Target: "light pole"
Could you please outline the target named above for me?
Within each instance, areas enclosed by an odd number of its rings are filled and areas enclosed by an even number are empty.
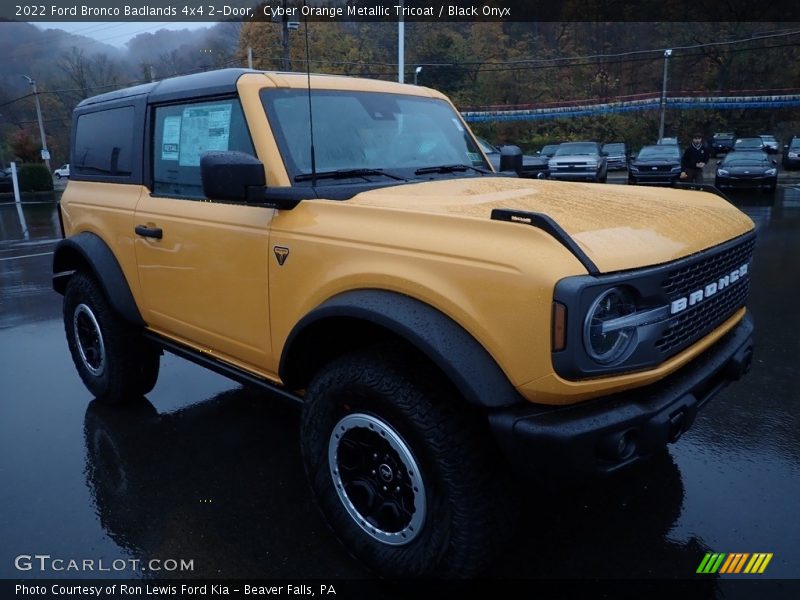
[[[661,110],[659,130],[658,140],[659,144],[663,138],[664,132],[664,127],[666,103],[666,97],[668,73],[668,60],[672,53],[672,49],[666,49],[664,52],[664,63],[663,80],[661,102]]]
[[[287,1],[283,0],[282,4],[283,10],[281,42],[282,50],[282,70],[286,72],[290,71],[290,59],[289,36],[287,5]],[[308,65],[307,70],[310,68]]]
[[[5,154],[4,150],[5,142],[4,140],[0,145],[0,168],[5,168],[6,161],[5,160]],[[2,118],[4,114],[0,113],[0,118]]]
[[[403,13],[404,11],[404,0],[400,1],[401,14],[398,23],[398,83],[404,83],[405,58],[404,43],[404,38],[405,26]]]
[[[38,93],[35,80],[26,75],[21,75],[32,85],[34,94],[41,141],[42,147],[41,153],[47,168],[49,172],[50,170],[49,152],[47,148],[46,141]]]
[[[421,66],[417,66],[414,73],[414,86],[418,85],[418,76],[421,71],[422,71],[423,67]]]

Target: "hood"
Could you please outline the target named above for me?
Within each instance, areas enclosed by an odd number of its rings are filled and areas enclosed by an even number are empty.
[[[382,188],[357,194],[347,203],[398,210],[489,220],[493,209],[500,208],[545,213],[563,228],[602,272],[611,272],[664,263],[693,254],[750,231],[755,226],[748,217],[722,198],[706,192],[657,188],[488,177],[436,181]],[[525,225],[507,224],[512,227]]]
[[[639,166],[666,165],[675,165],[680,164],[680,159],[676,158],[655,158],[651,159],[638,159],[631,163],[635,166]]]

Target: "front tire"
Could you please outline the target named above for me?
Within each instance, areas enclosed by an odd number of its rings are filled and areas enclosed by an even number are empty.
[[[434,576],[447,577],[471,576],[483,570],[513,532],[515,497],[497,451],[489,440],[485,424],[467,403],[459,402],[453,389],[439,380],[438,373],[421,361],[411,364],[403,353],[372,351],[336,359],[319,373],[308,388],[301,424],[301,445],[306,471],[321,510],[337,537],[355,557],[383,576],[393,578]]]
[[[159,351],[145,340],[140,332],[126,322],[113,311],[95,278],[77,271],[70,279],[64,296],[63,313],[66,335],[73,361],[82,380],[91,393],[99,400],[110,403],[116,403],[140,397],[153,389],[158,377],[160,356]]]

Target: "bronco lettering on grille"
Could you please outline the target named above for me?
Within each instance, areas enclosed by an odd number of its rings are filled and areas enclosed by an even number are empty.
[[[671,302],[670,307],[670,314],[673,315],[699,303],[741,280],[748,274],[748,264],[746,263],[715,281],[708,284],[702,288],[691,292],[688,295]]]

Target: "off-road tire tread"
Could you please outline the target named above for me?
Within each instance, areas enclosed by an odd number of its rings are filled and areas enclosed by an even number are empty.
[[[307,391],[301,426],[301,447],[307,473],[321,509],[334,533],[353,554],[373,570],[385,576],[395,578],[436,576],[450,578],[473,576],[484,570],[513,534],[518,509],[516,492],[498,451],[491,440],[486,421],[475,409],[459,399],[453,389],[442,381],[440,374],[423,361],[409,359],[409,354],[386,346],[336,359],[319,373]],[[400,431],[423,467],[423,478],[428,495],[428,510],[424,533],[406,546],[392,547],[375,541],[358,529],[342,506],[331,481],[327,453],[330,429],[340,417],[334,417],[336,392],[348,386],[363,393],[377,393],[390,404],[379,409],[385,419],[387,412],[409,424]],[[422,438],[427,441],[428,451],[424,459],[418,455]],[[450,489],[449,502],[443,499],[441,487]],[[341,528],[349,528],[359,535],[342,535]],[[431,464],[436,473],[431,477]]]
[[[153,389],[158,377],[160,358],[159,350],[146,341],[139,330],[130,325],[114,312],[96,280],[87,273],[77,272],[70,279],[64,296],[63,309],[65,331],[73,361],[82,380],[97,399],[110,404],[124,402],[140,397]],[[83,365],[72,329],[72,317],[75,307],[83,302],[90,307],[101,328],[106,351],[106,371],[99,377],[92,375]]]

